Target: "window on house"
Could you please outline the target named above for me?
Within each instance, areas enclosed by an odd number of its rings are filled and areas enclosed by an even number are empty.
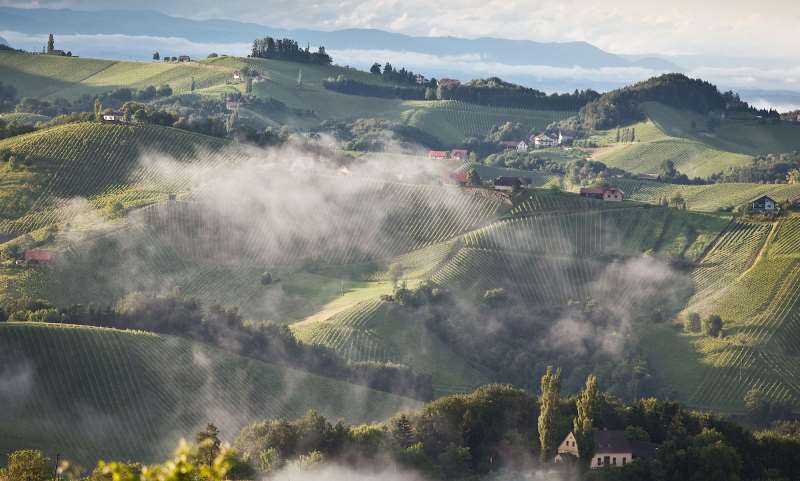
[[[612,459],[612,464],[615,465],[617,464],[617,459],[618,458],[614,457]]]
[[[622,457],[622,465],[625,466],[626,464],[626,457]]]
[[[598,457],[597,460],[597,465],[600,466],[602,465],[602,458]]]

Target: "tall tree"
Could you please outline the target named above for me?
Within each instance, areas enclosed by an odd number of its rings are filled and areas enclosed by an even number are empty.
[[[577,414],[573,421],[573,432],[578,442],[579,453],[581,459],[586,461],[590,460],[594,449],[592,431],[595,417],[598,410],[598,403],[599,393],[597,383],[597,379],[594,375],[589,374],[586,380],[585,388],[579,395],[576,401]]]
[[[54,37],[52,33],[50,33],[48,38],[47,45],[47,53],[51,53],[55,48],[54,47]]]
[[[381,72],[381,67],[379,63],[375,62],[370,68],[370,73],[374,75],[381,75],[382,71]]]
[[[196,440],[198,447],[197,456],[198,462],[210,467],[213,465],[214,461],[220,453],[221,442],[218,436],[219,432],[218,428],[213,424],[209,423],[204,431],[198,432],[196,435]]]
[[[552,366],[548,366],[546,372],[542,377],[540,383],[539,411],[538,424],[538,429],[540,444],[540,458],[542,462],[547,462],[551,457],[553,450],[555,441],[554,434],[554,428],[557,423],[558,415],[559,394],[561,381],[561,369],[553,370]]]
[[[157,51],[153,53],[152,59],[156,61],[160,60],[160,53]]]

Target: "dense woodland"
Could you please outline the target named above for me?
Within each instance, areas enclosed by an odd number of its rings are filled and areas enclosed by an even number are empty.
[[[643,102],[659,102],[675,108],[688,110],[703,114],[728,111],[753,113],[766,118],[779,118],[777,111],[765,111],[752,108],[736,94],[732,92],[721,93],[714,84],[698,79],[692,79],[682,74],[673,73],[663,75],[619,89],[607,93],[581,107],[578,117],[581,125],[588,129],[609,129],[632,122],[643,120],[643,114],[638,106]]]
[[[270,419],[256,422],[242,429],[228,450],[213,423],[195,436],[196,448],[181,447],[174,462],[150,466],[146,472],[136,463],[102,463],[89,474],[89,480],[152,481],[159,479],[195,479],[215,481],[226,479],[254,479],[286,472],[290,476],[314,476],[330,465],[366,476],[389,468],[411,471],[429,479],[465,480],[490,479],[517,479],[529,472],[587,480],[664,481],[733,481],[788,480],[800,478],[800,469],[794,459],[800,447],[800,422],[782,422],[755,433],[713,415],[689,410],[677,403],[649,398],[626,404],[598,390],[592,375],[587,378],[585,387],[576,397],[560,397],[561,372],[548,369],[540,383],[539,396],[504,385],[485,386],[470,394],[450,396],[431,402],[415,412],[399,414],[382,424],[349,425],[342,421],[334,423],[313,411],[298,420]],[[588,455],[571,463],[553,463],[556,447],[568,432],[574,432],[582,446],[592,446],[593,429],[623,429],[628,439],[654,443],[658,448],[653,458],[642,458],[624,466],[588,471]],[[3,481],[46,481],[52,479],[52,461],[35,449],[13,452],[0,476]],[[61,467],[62,479],[84,479],[87,472],[67,464]],[[176,469],[184,472],[182,477],[155,477]]]

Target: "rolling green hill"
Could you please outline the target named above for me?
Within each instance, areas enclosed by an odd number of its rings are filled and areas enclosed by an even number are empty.
[[[728,228],[703,260],[693,276],[700,287],[684,312],[717,313],[725,320],[724,337],[717,339],[691,334],[678,334],[674,329],[662,328],[645,337],[652,358],[663,373],[665,379],[687,402],[700,407],[738,411],[744,410],[743,398],[749,389],[758,388],[771,400],[791,401],[796,407],[800,396],[800,374],[797,370],[800,353],[797,348],[800,337],[800,262],[796,254],[800,251],[800,240],[797,236],[800,217],[794,216],[774,224],[753,224],[737,223]]]
[[[616,129],[600,132],[589,140],[604,147],[597,150],[593,157],[611,166],[621,168],[634,173],[658,173],[663,160],[673,160],[676,169],[690,177],[706,177],[730,167],[749,165],[753,156],[767,154],[793,151],[800,148],[800,127],[784,122],[776,124],[764,123],[755,118],[727,118],[719,121],[719,126],[712,129],[707,128],[707,118],[695,113],[677,109],[653,102],[645,102],[641,107],[648,120],[631,125],[623,126],[622,129],[634,129],[636,140],[632,143],[617,143]]]
[[[262,74],[265,81],[253,85],[253,94],[260,97],[277,99],[289,107],[311,113],[286,119],[273,113],[253,110],[244,105],[240,115],[264,126],[279,125],[278,120],[285,120],[300,128],[316,127],[324,120],[350,120],[358,118],[379,118],[406,123],[424,130],[447,144],[456,146],[466,137],[483,137],[493,125],[510,121],[520,123],[527,128],[543,128],[550,122],[572,116],[574,112],[539,111],[485,107],[452,101],[407,101],[343,94],[324,89],[323,80],[342,75],[360,82],[377,83],[383,82],[371,74],[346,67],[313,65],[277,60],[222,57],[187,63],[131,62],[21,54],[12,52],[0,52],[0,78],[17,88],[20,96],[75,99],[85,94],[97,94],[122,87],[140,89],[149,86],[170,85],[176,94],[190,93],[193,81],[197,93],[218,98],[222,93],[245,92],[245,82],[233,81],[233,72],[246,67]],[[302,71],[302,84],[297,84]]]
[[[294,418],[313,408],[333,419],[340,417],[364,422],[383,420],[399,410],[416,407],[416,401],[241,357],[200,344],[192,343],[176,338],[139,332],[83,327],[26,323],[0,323],[0,350],[3,361],[0,373],[4,388],[0,393],[4,408],[0,412],[0,454],[24,447],[43,449],[52,456],[57,453],[88,466],[100,458],[151,460],[175,446],[180,437],[191,438],[194,432],[210,421],[219,426],[225,439],[231,440],[246,423],[269,417]]]

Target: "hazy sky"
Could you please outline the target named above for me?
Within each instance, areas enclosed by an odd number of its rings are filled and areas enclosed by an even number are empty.
[[[618,0],[600,2],[585,0],[463,0],[459,1],[403,0],[227,0],[140,0],[136,2],[100,0],[42,0],[34,1],[0,0],[0,5],[56,7],[83,9],[116,8],[152,9],[175,15],[197,18],[227,18],[282,27],[303,27],[329,30],[352,27],[370,27],[418,35],[450,35],[466,37],[489,36],[547,41],[583,40],[615,53],[699,54],[800,59],[798,32],[800,24],[800,0]]]

